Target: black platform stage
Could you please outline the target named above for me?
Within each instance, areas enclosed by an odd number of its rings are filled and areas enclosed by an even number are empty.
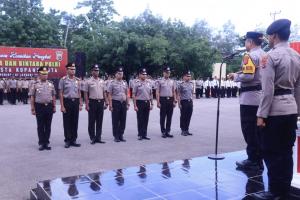
[[[83,200],[140,200],[144,199],[159,200],[205,200],[210,199],[229,200],[252,199],[249,194],[260,192],[267,189],[267,182],[266,169],[263,174],[252,172],[244,173],[235,169],[235,161],[244,159],[246,156],[244,151],[225,154],[225,160],[217,161],[210,160],[206,157],[200,157],[189,159],[140,166],[103,172],[100,172],[70,177],[60,178],[44,181],[37,183],[37,187],[30,192],[31,200],[41,199],[44,200],[66,200],[70,199]],[[300,199],[299,190],[292,189],[291,199]]]

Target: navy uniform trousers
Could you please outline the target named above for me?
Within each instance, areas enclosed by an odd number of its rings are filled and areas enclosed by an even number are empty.
[[[11,104],[16,104],[16,95],[17,91],[16,88],[11,88],[10,91],[10,98]]]
[[[269,116],[266,120],[266,126],[262,130],[263,135],[262,142],[263,157],[268,170],[269,189],[273,194],[278,195],[285,195],[289,193],[291,183],[293,174],[293,163],[292,150],[295,140],[296,136],[297,122],[297,115],[285,115],[281,116]]]
[[[211,93],[210,95],[211,91],[211,88],[209,87],[208,86],[205,90],[205,94],[206,98],[210,98],[210,97]]]
[[[147,135],[147,130],[149,118],[150,110],[150,101],[142,100],[136,100],[136,104],[138,108],[137,115],[138,134],[138,136],[146,137]]]
[[[258,162],[258,163],[262,161],[261,142],[261,134],[259,133],[259,129],[256,124],[257,120],[256,113],[257,115],[258,106],[246,105],[240,105],[240,111],[241,127],[244,138],[245,141],[247,145],[246,150],[248,157],[248,159],[254,162]]]
[[[181,113],[180,118],[180,127],[182,131],[189,131],[189,127],[192,114],[193,110],[193,101],[191,100],[181,100],[180,102],[181,106],[180,113]]]
[[[174,106],[173,101],[174,103],[174,98],[172,97],[160,97],[160,102],[161,106],[160,111],[160,119],[161,133],[169,133],[171,129],[171,125],[173,112]]]
[[[64,132],[65,142],[72,142],[70,143],[76,142],[77,137],[78,135],[77,130],[78,132],[78,127],[79,109],[79,98],[72,99],[68,98],[64,98],[64,106],[67,112],[63,113],[63,122]]]
[[[103,119],[104,109],[104,100],[99,100],[89,99],[89,103],[88,122],[88,128],[89,136],[91,140],[95,139],[97,140],[101,140],[102,130]],[[95,126],[96,124],[96,128],[95,130]]]
[[[113,107],[112,114],[112,121],[113,135],[115,139],[122,139],[124,134],[126,123],[127,107],[127,103],[126,101],[120,102],[122,101],[112,100],[112,109]]]
[[[22,91],[22,100],[24,104],[28,104],[28,95],[29,89],[27,88],[23,88]]]
[[[46,104],[35,103],[35,108],[37,124],[38,140],[39,138],[38,144],[41,145],[45,145],[49,144],[49,140],[51,131],[51,126],[53,114],[53,105],[52,103]]]
[[[0,89],[0,105],[4,104],[3,103],[4,95],[4,90],[2,89]]]

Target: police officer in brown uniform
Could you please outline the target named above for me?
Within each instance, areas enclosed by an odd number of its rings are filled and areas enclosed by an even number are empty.
[[[86,81],[84,91],[85,101],[86,105],[86,109],[88,112],[88,130],[91,141],[91,144],[100,143],[105,143],[105,142],[101,140],[102,130],[103,117],[104,111],[107,107],[108,103],[106,96],[105,87],[105,81],[100,78],[99,77],[99,67],[98,65],[94,65],[92,69],[92,77],[87,80]],[[95,130],[95,126],[96,124],[96,128]]]
[[[170,67],[165,67],[164,70],[163,74],[163,78],[158,80],[156,84],[157,107],[160,108],[160,124],[162,136],[164,138],[170,137],[171,138],[174,136],[170,134],[171,128],[171,124],[172,120],[173,110],[176,105],[177,102],[176,97],[176,82],[170,78],[171,71]]]
[[[300,112],[300,56],[297,52],[290,48],[288,43],[290,32],[291,21],[286,19],[280,19],[273,22],[267,29],[269,45],[272,49],[268,52],[267,56],[262,59],[262,68],[261,72],[262,78],[262,95],[257,114],[257,125],[262,128],[263,144],[262,142],[263,152],[263,158],[268,170],[268,177],[269,191],[254,195],[255,199],[289,199],[289,195],[290,187],[293,175],[293,164],[292,149],[296,138],[297,118]]]
[[[49,141],[51,130],[51,126],[53,114],[56,112],[56,102],[55,93],[56,95],[55,89],[53,83],[47,80],[48,76],[48,67],[40,67],[38,70],[40,79],[33,84],[30,90],[29,94],[31,97],[31,113],[36,116],[37,123],[38,141],[40,151],[45,150],[51,150],[51,147],[49,147]]]
[[[194,88],[193,83],[191,80],[191,73],[188,69],[188,71],[186,71],[183,78],[183,82],[179,83],[177,91],[178,97],[177,96],[178,101],[178,105],[180,109],[180,127],[182,131],[181,135],[186,136],[191,135],[193,134],[189,132],[189,127],[192,114],[193,110],[193,90]]]
[[[150,110],[152,110],[153,106],[152,84],[151,84],[150,80],[147,80],[147,72],[145,68],[141,68],[139,72],[139,78],[135,83],[133,89],[133,94],[134,110],[136,111],[137,115],[138,135],[138,140],[150,140],[150,139],[147,135],[147,130],[149,118]]]
[[[115,79],[109,84],[108,93],[109,105],[109,109],[112,113],[112,122],[114,141],[117,142],[126,142],[126,141],[123,136],[125,131],[126,123],[127,110],[128,110],[130,105],[129,103],[128,90],[128,86],[127,82],[123,80],[123,69],[121,66],[117,71],[115,75]]]
[[[65,142],[65,148],[69,148],[71,146],[80,147],[80,144],[76,143],[77,138],[79,111],[83,110],[82,109],[82,104],[80,84],[80,79],[75,76],[75,72],[76,68],[74,63],[69,63],[66,65],[67,71],[67,75],[60,79],[58,88],[59,92],[61,107],[61,111],[63,114],[63,122]]]
[[[237,169],[244,170],[262,170],[263,168],[261,148],[261,140],[258,128],[256,124],[256,115],[261,95],[261,91],[260,60],[265,54],[261,47],[261,43],[263,42],[263,34],[258,32],[251,31],[246,33],[245,42],[245,46],[248,53],[244,55],[243,61],[241,67],[241,71],[236,73],[232,73],[228,75],[229,78],[233,78],[235,82],[241,82],[240,97],[240,116],[242,132],[246,143],[247,143],[246,151],[247,151],[248,158],[242,161],[236,161]]]

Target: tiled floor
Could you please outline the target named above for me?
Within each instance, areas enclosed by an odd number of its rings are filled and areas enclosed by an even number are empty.
[[[250,199],[249,194],[267,190],[267,183],[266,170],[262,173],[250,172],[246,173],[235,170],[235,161],[245,159],[245,151],[242,151],[225,154],[225,160],[216,161],[210,160],[206,157],[200,157],[170,162],[166,162],[109,171],[56,179],[49,181],[40,181],[36,190],[38,195],[43,199],[64,200],[68,199],[85,200],[95,199],[108,200],[139,200],[143,199],[154,200],[201,200],[212,199],[227,200]],[[294,190],[292,199],[300,199],[297,195],[298,191]]]

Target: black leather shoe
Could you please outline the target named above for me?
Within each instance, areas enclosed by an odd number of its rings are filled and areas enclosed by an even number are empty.
[[[241,170],[261,170],[261,166],[256,162],[254,162],[248,159],[245,160],[236,162],[237,168]]]
[[[283,196],[279,196],[275,195],[270,192],[261,192],[263,193],[259,193],[251,194],[250,196],[257,200],[285,200],[289,197]]]
[[[167,137],[165,133],[162,133],[162,138],[166,138]]]
[[[143,140],[143,137],[142,136],[138,136],[138,140]]]
[[[142,139],[148,140],[152,140],[148,137],[145,136],[141,138],[144,138]]]
[[[50,145],[49,147],[47,143],[45,146],[44,144],[44,149],[48,150],[52,150],[51,149]]]
[[[94,140],[91,140],[90,144],[94,145],[96,143],[96,139],[92,139]]]
[[[166,135],[167,137],[171,138],[175,137],[167,132]]]
[[[181,134],[183,136],[187,136],[188,135],[186,131],[182,131]]]
[[[73,142],[69,144],[71,145],[70,146],[76,147],[80,147],[81,145],[81,144],[74,142]]]
[[[187,130],[187,135],[192,136],[190,135],[194,135],[188,131]]]
[[[39,146],[38,150],[41,151],[43,151],[45,149],[44,146],[45,145],[39,145]]]
[[[95,143],[101,143],[102,144],[106,143],[106,142],[99,139],[95,141],[97,142]]]
[[[114,139],[114,142],[120,142],[120,140],[118,139]]]
[[[68,148],[70,147],[70,143],[69,142],[65,142],[65,146],[63,147]]]
[[[122,142],[126,142],[126,141],[122,136],[119,140]]]

